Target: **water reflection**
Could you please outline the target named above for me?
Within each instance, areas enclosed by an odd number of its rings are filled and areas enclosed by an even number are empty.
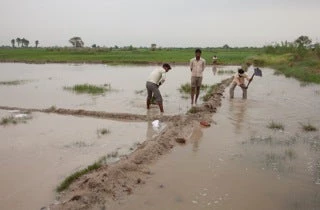
[[[233,100],[230,100],[229,110],[232,121],[232,123],[235,127],[235,132],[236,134],[240,134],[243,127],[243,123],[246,115],[247,104],[247,100],[235,99],[231,99]]]

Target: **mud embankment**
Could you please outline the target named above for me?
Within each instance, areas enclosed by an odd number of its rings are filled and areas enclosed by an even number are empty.
[[[155,162],[160,156],[169,152],[177,144],[176,139],[185,139],[187,143],[194,129],[200,126],[199,121],[205,120],[210,122],[213,114],[221,104],[221,99],[226,88],[233,79],[228,79],[221,82],[212,94],[210,99],[205,103],[200,106],[196,107],[194,112],[184,115],[167,117],[163,115],[161,121],[166,121],[167,127],[160,135],[152,139],[149,139],[139,146],[137,150],[128,156],[126,156],[116,163],[109,165],[105,165],[98,169],[77,179],[67,190],[61,193],[59,201],[49,206],[52,209],[106,209],[109,201],[117,200],[132,193],[134,189],[140,185],[144,184],[146,179],[152,174],[149,168],[150,163]],[[31,109],[24,109],[27,111],[37,111],[49,113],[66,114],[81,116],[88,116],[112,119],[129,120],[148,120],[147,116],[139,115],[120,114],[78,110],[56,109],[47,109],[43,110]],[[1,110],[6,107],[0,107]]]

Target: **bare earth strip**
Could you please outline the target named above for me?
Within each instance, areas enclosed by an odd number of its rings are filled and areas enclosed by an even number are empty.
[[[149,169],[149,165],[157,160],[160,156],[169,152],[177,144],[176,139],[184,139],[188,142],[190,136],[192,135],[193,129],[199,126],[199,121],[204,120],[209,122],[212,121],[212,115],[221,104],[221,100],[226,87],[231,83],[232,78],[221,82],[212,94],[208,101],[200,106],[194,108],[193,114],[182,115],[178,116],[160,116],[160,120],[166,121],[167,125],[166,129],[158,136],[153,139],[149,139],[139,146],[137,150],[128,156],[126,156],[116,163],[110,165],[106,165],[94,171],[79,178],[65,191],[60,194],[59,203],[51,204],[48,209],[103,209],[107,209],[109,201],[118,200],[132,193],[134,189],[140,185],[144,184],[146,179],[152,175]],[[124,114],[110,113],[91,111],[63,109],[22,109],[14,107],[0,107],[0,109],[12,110],[16,109],[24,111],[51,113],[70,115],[95,117],[118,120],[141,121],[151,120],[148,116],[142,115]]]

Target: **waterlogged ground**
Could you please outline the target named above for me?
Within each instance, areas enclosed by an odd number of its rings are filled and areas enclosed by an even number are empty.
[[[157,210],[168,209],[196,209],[251,210],[315,210],[320,209],[320,98],[320,86],[301,84],[295,80],[273,75],[273,70],[264,69],[262,78],[256,78],[249,89],[248,100],[239,99],[241,92],[237,88],[236,99],[232,100],[225,98],[221,107],[213,117],[216,124],[207,129],[203,128],[196,131],[186,146],[175,148],[173,152],[163,158],[152,167],[153,174],[146,184],[127,199],[121,200],[109,205],[109,209]],[[266,127],[273,121],[284,125],[284,130],[272,130]],[[309,123],[319,130],[311,132],[304,132],[301,124]]]
[[[108,161],[115,161],[123,154],[127,154],[136,149],[136,145],[159,133],[152,128],[151,122],[124,122],[84,117],[77,117],[38,113],[28,113],[28,119],[14,119],[16,124],[11,121],[6,125],[0,125],[0,209],[13,209],[17,210],[38,209],[52,202],[56,199],[55,187],[70,174],[84,168],[104,156],[112,156]],[[146,91],[140,91],[145,89],[145,82],[148,75],[156,66],[126,66],[86,65],[52,64],[42,65],[12,64],[0,63],[1,75],[0,88],[1,106],[28,108],[47,108],[51,107],[79,109],[137,114],[146,114],[145,103]],[[169,73],[166,83],[161,89],[165,100],[166,114],[172,114],[185,113],[189,106],[189,100],[183,99],[178,90],[179,86],[189,81],[190,73],[187,67],[176,67]],[[84,83],[99,85],[110,84],[113,90],[103,95],[94,96],[86,94],[79,95],[63,89],[64,87]],[[231,75],[229,74],[214,77],[211,68],[207,68],[204,82],[208,84],[214,84]],[[0,119],[21,114],[12,111],[0,110]],[[158,108],[153,108],[148,114],[158,114]],[[108,130],[105,136],[101,133],[104,129]],[[236,67],[224,67],[223,69],[236,69]]]
[[[115,158],[122,154],[127,154],[136,148],[137,144],[142,142],[146,139],[148,135],[155,135],[151,126],[146,123],[133,123],[96,119],[56,115],[50,114],[32,113],[32,118],[25,123],[19,123],[15,125],[0,126],[1,145],[0,148],[0,166],[1,170],[0,177],[0,209],[37,209],[50,203],[56,199],[54,190],[57,186],[66,176],[87,166],[98,160],[101,156],[111,155]],[[7,111],[1,111],[0,116],[8,116]],[[108,129],[109,133],[101,134],[101,129]]]
[[[0,88],[1,106],[18,106],[28,108],[47,108],[54,106],[61,108],[66,108],[113,112],[146,114],[145,106],[146,92],[145,84],[149,74],[158,66],[119,66],[97,65],[51,64],[41,65],[31,64],[24,64],[0,63],[1,75]],[[170,114],[185,113],[190,107],[190,101],[182,97],[178,90],[180,85],[190,81],[190,71],[188,66],[174,66],[172,70],[167,75],[167,80],[164,85],[160,88],[163,97],[166,114]],[[96,95],[76,94],[62,88],[85,83],[99,85],[110,84],[112,90],[102,95]],[[218,74],[213,77],[212,67],[208,66],[204,74],[204,79],[203,83],[212,85],[219,82],[223,79],[230,77],[230,74]],[[18,85],[1,85],[1,81],[18,81],[22,83]],[[236,70],[237,66],[225,66],[217,69],[220,70]],[[189,99],[189,95],[184,96]]]

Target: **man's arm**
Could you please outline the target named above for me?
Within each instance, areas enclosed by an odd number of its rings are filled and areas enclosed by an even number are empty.
[[[193,60],[191,60],[190,63],[190,70],[192,73],[193,67]]]
[[[161,85],[165,82],[166,78],[166,73],[164,73],[166,72],[162,73],[162,76],[160,80],[159,85]]]

